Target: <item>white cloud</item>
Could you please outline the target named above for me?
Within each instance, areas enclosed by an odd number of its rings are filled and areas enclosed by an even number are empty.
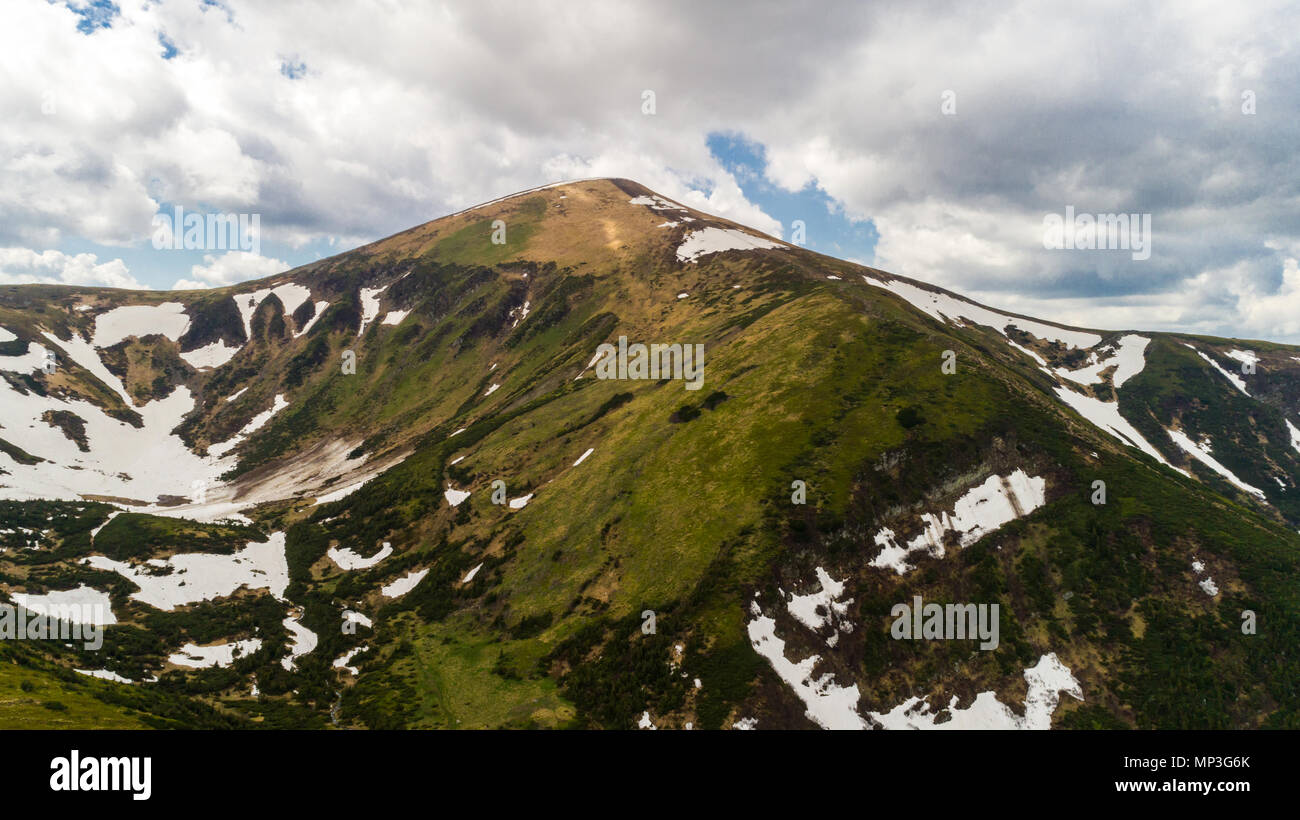
[[[133,246],[148,240],[151,215],[162,205],[261,214],[264,240],[297,246],[327,238],[346,248],[499,195],[567,177],[633,177],[666,195],[775,234],[781,230],[707,150],[708,133],[739,133],[766,146],[769,180],[791,191],[812,182],[854,219],[872,219],[881,237],[875,265],[1007,303],[1038,304],[1049,317],[1067,311],[1089,325],[1130,314],[1144,328],[1156,317],[1221,333],[1300,339],[1285,309],[1295,295],[1284,274],[1291,255],[1268,243],[1300,240],[1295,180],[1300,178],[1300,52],[1288,3],[1155,2],[1142,16],[1115,0],[1049,10],[1024,2],[998,5],[827,2],[814,13],[790,4],[752,4],[744,13],[678,0],[648,6],[538,2],[502,14],[487,4],[405,5],[363,0],[311,15],[287,4],[122,2],[111,27],[78,33],[76,15],[61,5],[32,0],[0,4],[0,74],[25,81],[0,84],[1,246],[54,247],[67,238]],[[1041,248],[1041,220],[1069,205],[1085,213],[1151,212],[1155,234],[1152,260],[1140,265],[1119,254],[1053,252]],[[1235,270],[1232,286],[1196,285],[1198,275]],[[653,117],[640,111],[646,88],[657,94]],[[955,92],[956,116],[941,113],[943,92]],[[1256,95],[1257,114],[1240,113],[1245,90]],[[179,50],[174,60],[162,60],[161,33]],[[303,67],[297,80],[280,72],[286,59]]]
[[[144,289],[148,287],[135,279],[121,258],[101,263],[93,253],[71,255],[55,250],[47,250],[41,253],[25,248],[0,248],[0,284],[48,284],[98,286],[117,288]]]
[[[251,279],[266,277],[286,270],[291,266],[283,261],[243,251],[229,251],[219,257],[205,253],[203,265],[196,264],[191,267],[191,279],[183,278],[178,280],[172,288],[176,290],[199,289],[225,286]]]

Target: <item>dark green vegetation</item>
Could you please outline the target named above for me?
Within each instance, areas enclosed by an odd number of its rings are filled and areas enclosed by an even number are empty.
[[[1097,399],[1119,398],[1122,415],[1189,477],[1163,467],[1072,413],[1053,394],[1054,381],[990,327],[938,323],[860,278],[870,270],[795,249],[724,253],[681,266],[674,255],[683,227],[658,228],[666,216],[626,202],[646,191],[628,182],[571,183],[448,218],[238,291],[290,281],[311,285],[312,298],[289,317],[275,296],[258,306],[248,337],[227,290],[184,295],[193,320],[182,349],[220,341],[245,347],[228,364],[208,373],[177,365],[175,344],[151,335],[108,354],[142,395],[163,395],[184,383],[198,402],[177,432],[198,449],[226,439],[283,394],[289,404],[244,444],[227,481],[250,493],[329,448],[384,471],[339,500],[314,505],[315,496],[353,484],[352,475],[247,510],[255,525],[211,525],[125,512],[89,537],[113,508],[94,502],[0,502],[0,589],[36,593],[86,585],[109,592],[118,620],[98,654],[54,644],[0,646],[0,724],[288,727],[635,727],[644,712],[660,727],[722,728],[749,717],[765,728],[812,726],[803,703],[752,648],[747,628],[759,612],[773,619],[791,662],[819,654],[816,673],[860,690],[859,714],[888,711],[911,696],[928,696],[935,709],[987,690],[1022,711],[1025,668],[1054,652],[1079,681],[1084,701],[1063,697],[1052,722],[1062,728],[1300,727],[1295,687],[1300,679],[1300,458],[1285,426],[1300,399],[1300,372],[1288,347],[1152,334],[1144,370],[1121,387],[1092,387]],[[136,563],[192,552],[227,555],[283,531],[290,584],[279,601],[260,588],[163,612],[131,598],[134,583],[78,562],[91,553]],[[950,539],[943,557],[915,555],[910,573],[871,566],[882,527],[915,538],[920,514],[947,511],[970,487],[1017,470],[1045,479],[1047,504],[963,549]],[[705,344],[705,390],[687,391],[680,380],[601,382],[586,368],[597,345],[626,334],[633,341]],[[997,603],[1002,613],[999,649],[980,653],[967,641],[892,641],[890,608],[919,594],[927,601]],[[15,330],[86,327],[73,290],[0,288],[0,325]],[[789,596],[818,591],[817,569],[844,583],[847,631],[809,630],[788,613]],[[262,648],[224,668],[188,670],[166,662],[182,643],[208,645],[258,637]],[[1266,506],[1178,452],[1165,429],[1212,438],[1215,458],[1267,494]],[[1250,346],[1261,358],[1247,398],[1183,343],[1236,367],[1225,351]],[[1085,367],[1086,354],[1012,331],[1011,338],[1058,366]],[[24,389],[58,388],[131,414],[74,370],[66,383],[22,382]],[[287,669],[290,612],[319,642]],[[332,547],[386,559],[347,571],[327,555]],[[77,676],[71,669],[107,669],[141,683],[126,685]],[[362,335],[363,289],[385,289]],[[399,598],[382,589],[418,571],[423,577]],[[1220,594],[1204,593],[1191,562],[1202,562]],[[495,480],[524,505],[492,504]],[[19,462],[21,441],[0,438],[0,449]],[[1093,480],[1106,481],[1107,503],[1092,504]],[[792,482],[805,482],[807,504],[792,504]],[[506,222],[506,243],[491,243],[495,219]],[[693,211],[692,228],[726,223]],[[49,419],[76,440],[76,419]],[[956,352],[956,373],[940,370],[946,350]],[[1242,633],[1245,610],[1255,613],[1255,634]],[[345,620],[344,611],[363,613],[374,625]],[[387,311],[408,311],[398,324],[383,323]],[[472,492],[453,508],[447,489]]]

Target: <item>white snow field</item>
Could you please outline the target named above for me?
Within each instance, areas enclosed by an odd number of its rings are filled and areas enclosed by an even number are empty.
[[[1207,354],[1199,350],[1190,344],[1184,343],[1184,345],[1197,353],[1197,355],[1210,364],[1212,368],[1222,375],[1239,391],[1243,394],[1249,397],[1250,395],[1244,380],[1239,376],[1228,371]]]
[[[97,555],[82,559],[82,563],[97,569],[113,571],[135,583],[140,589],[130,597],[168,612],[176,607],[227,596],[241,588],[268,589],[275,598],[282,600],[289,581],[288,565],[285,555],[285,534],[277,531],[264,543],[251,542],[243,549],[229,555],[198,553],[177,554],[165,559],[151,559],[141,564],[132,564]],[[169,568],[168,574],[156,574],[155,570]]]
[[[885,713],[870,712],[870,717],[886,729],[963,730],[967,729],[1028,730],[1046,730],[1051,728],[1051,717],[1059,704],[1060,693],[1065,693],[1078,700],[1083,701],[1082,689],[1068,667],[1061,663],[1054,652],[1040,657],[1036,665],[1023,671],[1028,688],[1023,715],[1018,715],[998,700],[995,691],[980,692],[969,707],[962,709],[956,707],[958,698],[954,695],[945,709],[933,713],[927,700],[913,696]],[[936,721],[945,711],[949,718],[941,723]]]
[[[378,315],[380,307],[380,295],[386,290],[387,286],[376,288],[361,288],[359,292],[362,310],[362,314],[357,337],[363,336],[367,327]]]
[[[839,630],[827,638],[828,646],[833,647],[837,644],[840,631],[851,632],[853,628],[852,624],[842,620],[847,616],[849,605],[853,603],[853,599],[839,600],[845,589],[845,583],[836,581],[821,567],[817,567],[816,574],[821,587],[820,591],[803,595],[791,593],[789,599],[786,603],[787,611],[795,618],[811,630],[818,631],[828,625],[835,624]],[[818,614],[819,607],[826,614]]]
[[[1296,451],[1300,451],[1300,428],[1298,428],[1287,418],[1285,422],[1291,437],[1291,444]]]
[[[259,650],[262,644],[260,639],[255,638],[210,646],[199,646],[192,643],[186,643],[177,652],[170,655],[168,661],[174,665],[195,668],[223,667],[231,665],[237,657],[245,657]]]
[[[290,316],[306,301],[311,298],[310,288],[294,283],[285,283],[269,288],[264,288],[248,293],[238,294],[233,297],[240,312],[244,327],[246,340],[251,336],[251,320],[261,302],[271,295],[275,295],[283,305],[285,315]]]
[[[224,341],[219,340],[191,351],[180,353],[181,358],[197,369],[211,369],[219,367],[230,361],[242,348],[235,346],[226,346]]]
[[[108,593],[81,584],[75,589],[36,594],[11,592],[10,597],[14,603],[29,611],[46,616],[54,616],[74,623],[103,626],[117,623]]]
[[[902,575],[911,570],[910,555],[921,552],[940,559],[945,553],[944,541],[947,533],[958,532],[960,546],[967,547],[1012,520],[1026,515],[1044,505],[1046,481],[1041,477],[1031,477],[1019,469],[1005,477],[994,475],[966,492],[956,501],[952,512],[926,513],[921,516],[923,531],[905,543],[899,543],[897,534],[891,528],[881,528],[873,539],[882,550],[869,564],[874,567],[889,568]]]
[[[1211,455],[1212,449],[1212,444],[1208,438],[1199,443],[1193,442],[1184,432],[1175,430],[1168,430],[1169,437],[1183,450],[1197,460],[1223,477],[1236,487],[1262,500],[1265,500],[1265,493],[1261,490],[1248,484],[1240,479]]]
[[[1053,390],[1059,398],[1091,423],[1119,440],[1126,445],[1136,448],[1149,455],[1161,463],[1174,469],[1164,457],[1126,420],[1119,413],[1118,402],[1104,402],[1098,399],[1080,394],[1064,387],[1057,387]]]
[[[176,302],[168,302],[157,305],[126,306],[114,308],[96,317],[92,343],[95,348],[110,347],[132,336],[141,337],[158,333],[176,342],[189,329],[190,321],[183,304]]]
[[[109,670],[91,670],[75,669],[74,671],[80,674],[85,675],[99,679],[112,681],[120,683],[131,684],[135,682]]]
[[[1145,365],[1144,352],[1151,339],[1131,334],[1121,337],[1118,341],[1118,348],[1107,358],[1099,358],[1097,350],[1092,352],[1092,362],[1089,366],[1073,371],[1057,368],[1055,373],[1079,384],[1087,385],[1104,383],[1101,372],[1113,366],[1117,368],[1111,377],[1114,388],[1122,386],[1127,380],[1141,372]]]
[[[318,644],[318,635],[300,624],[298,616],[290,615],[283,620],[283,624],[290,633],[292,642],[289,647],[290,655],[281,659],[281,665],[287,671],[293,671],[296,667],[296,659],[314,650]]]
[[[869,284],[889,291],[941,322],[959,324],[963,321],[990,327],[1006,337],[1006,326],[1013,326],[1041,339],[1058,341],[1069,347],[1080,348],[1089,348],[1099,343],[1102,337],[1094,333],[1063,328],[1032,320],[1009,316],[948,294],[927,290],[896,279],[886,282],[863,275],[863,279]]]
[[[421,570],[413,571],[382,587],[381,592],[385,597],[392,598],[400,597],[413,589],[428,573],[430,569],[426,568]]]
[[[390,542],[384,542],[381,549],[370,557],[363,557],[349,548],[343,548],[331,547],[327,552],[328,557],[343,570],[349,570],[366,569],[376,565],[393,553],[393,549]]]
[[[676,257],[679,262],[696,262],[705,255],[730,250],[783,249],[784,245],[780,242],[766,239],[737,229],[709,227],[688,233],[677,248]]]
[[[359,673],[359,668],[350,665],[354,657],[359,654],[369,650],[368,645],[351,649],[338,658],[333,661],[332,667],[343,669],[355,676]]]
[[[777,674],[804,703],[808,717],[822,727],[828,729],[862,729],[868,727],[856,709],[860,695],[857,685],[842,687],[834,683],[834,673],[826,673],[814,680],[812,674],[820,656],[812,655],[797,663],[792,662],[785,657],[785,642],[775,635],[775,619],[762,615],[757,603],[752,603],[752,611],[755,617],[747,626],[748,637],[755,651],[769,662]]]

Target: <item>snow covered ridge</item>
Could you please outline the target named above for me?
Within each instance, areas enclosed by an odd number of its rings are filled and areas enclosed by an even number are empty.
[[[1022,470],[1018,469],[1006,477],[993,475],[981,484],[970,489],[956,501],[952,512],[926,513],[920,517],[923,526],[922,533],[901,544],[897,535],[891,528],[881,528],[873,539],[882,550],[869,564],[874,567],[892,569],[901,576],[914,568],[910,561],[912,553],[925,553],[940,559],[945,553],[944,543],[949,533],[957,533],[960,547],[969,546],[1007,523],[1030,513],[1045,504],[1046,479],[1039,477],[1031,477]]]
[[[1091,332],[1068,329],[1033,320],[1020,318],[982,307],[964,299],[942,292],[927,290],[898,279],[879,280],[865,275],[861,276],[867,284],[889,291],[939,321],[961,326],[963,322],[990,327],[1007,338],[1007,326],[1015,327],[1040,339],[1059,342],[1071,348],[1090,348],[1102,341],[1102,336]]]

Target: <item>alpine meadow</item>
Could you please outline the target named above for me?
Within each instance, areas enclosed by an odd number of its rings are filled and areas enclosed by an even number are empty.
[[[520,192],[261,279],[199,290],[136,290],[40,283],[0,285],[0,725],[6,728],[1237,729],[1300,728],[1300,346],[1172,332],[1068,327],[986,306],[934,285],[832,257],[678,202],[626,178],[592,178]]]

